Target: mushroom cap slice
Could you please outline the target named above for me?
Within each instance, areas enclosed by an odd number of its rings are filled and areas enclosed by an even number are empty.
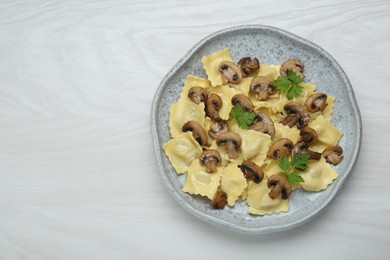
[[[238,149],[241,145],[242,140],[240,136],[236,133],[232,132],[224,132],[226,133],[222,133],[217,136],[216,141],[217,146],[220,146],[225,145],[227,152],[228,156],[230,159],[234,159],[238,157],[237,151]]]
[[[188,94],[189,99],[193,101],[194,103],[199,104],[206,101],[208,95],[207,90],[203,88],[198,86],[194,86],[189,89]]]
[[[182,130],[184,132],[191,131],[194,138],[201,146],[205,146],[207,143],[207,136],[205,131],[203,127],[196,121],[188,121],[183,125]]]
[[[275,129],[274,124],[272,120],[268,114],[260,112],[257,112],[255,115],[254,121],[249,127],[250,129],[267,134],[271,136],[271,138],[273,138],[275,134]]]
[[[241,70],[243,78],[248,77],[251,73],[260,68],[259,60],[256,58],[252,59],[249,57],[244,57],[240,59],[237,65]]]
[[[224,61],[220,63],[219,68],[218,68],[221,73],[222,77],[223,84],[230,83],[237,84],[241,82],[242,78],[242,73],[240,68],[235,64],[231,62],[227,61]]]
[[[213,93],[209,95],[206,101],[206,115],[210,117],[212,119],[219,119],[220,117],[219,113],[218,112],[221,108],[223,104],[221,97],[218,95]]]
[[[295,114],[290,114],[288,115],[284,118],[284,119],[280,121],[280,123],[291,128],[295,125],[296,125],[299,119],[299,115]]]
[[[293,142],[287,138],[283,138],[273,143],[270,147],[268,152],[268,156],[273,159],[276,160],[280,159],[283,155],[289,156],[290,155],[293,148]]]
[[[239,166],[239,167],[247,180],[252,180],[256,183],[260,183],[263,179],[264,177],[264,173],[260,166],[259,166],[253,162],[246,160]]]
[[[267,194],[273,199],[276,199],[281,193],[281,198],[285,200],[290,196],[292,192],[292,188],[290,184],[288,183],[287,179],[281,176],[277,175],[272,175],[268,180],[267,184],[270,189],[271,187],[271,191]]]
[[[303,72],[304,68],[304,64],[300,61],[296,59],[288,59],[290,60],[286,60],[282,65],[280,69],[280,74],[287,77],[289,71],[293,71],[294,72],[301,77],[302,81],[304,78]]]
[[[207,150],[205,150],[201,155],[199,159],[200,160],[200,164],[206,166],[206,172],[211,173],[215,172],[217,171],[216,166],[221,165],[222,161],[222,159],[219,152],[217,150],[209,149]]]
[[[272,85],[274,81],[271,77],[267,76],[257,76],[252,79],[250,87],[250,92],[255,93],[258,100],[260,101],[268,99],[269,95],[275,94],[278,90]]]
[[[210,128],[208,132],[209,136],[215,139],[220,133],[227,132],[228,130],[228,125],[225,121],[221,120],[218,120],[211,123]]]
[[[312,160],[320,160],[321,158],[321,153],[316,152],[308,149],[309,147],[308,143],[302,142],[297,142],[299,143],[295,144],[292,150],[292,154],[305,154],[309,155],[309,159]]]
[[[297,102],[290,102],[284,106],[284,110],[288,113],[286,114],[295,114],[299,116],[299,118],[297,122],[296,123],[297,127],[300,129],[308,125],[308,124],[310,120],[308,113],[304,107],[300,104]]]
[[[329,163],[333,165],[338,165],[344,157],[343,155],[342,157],[343,152],[343,149],[339,146],[333,146],[326,148],[322,153],[322,155],[328,163]]]
[[[326,102],[327,98],[327,95],[324,93],[315,93],[308,97],[308,98],[305,103],[305,108],[306,106],[307,111],[311,112],[315,112],[322,111],[326,108],[327,104]]]
[[[300,130],[300,138],[299,142],[304,142],[310,144],[312,144],[318,141],[318,135],[316,131],[312,128],[307,126]]]
[[[227,202],[227,195],[224,191],[220,190],[219,192],[218,190],[214,196],[213,200],[211,202],[211,207],[215,209],[223,209],[225,206]]]
[[[236,104],[240,104],[244,111],[249,112],[253,112],[254,107],[253,104],[250,99],[246,96],[242,94],[237,94],[233,96],[231,100],[232,105],[235,106]]]

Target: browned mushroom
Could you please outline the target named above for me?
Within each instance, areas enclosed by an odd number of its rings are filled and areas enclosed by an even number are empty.
[[[270,147],[268,152],[268,156],[273,159],[276,160],[280,159],[283,155],[289,156],[290,155],[293,148],[293,142],[290,140],[286,138],[283,138],[273,143]]]
[[[326,108],[327,104],[326,102],[327,98],[327,95],[324,93],[315,93],[308,97],[308,98],[305,103],[305,108],[306,106],[307,111],[311,112],[315,112],[322,111]]]
[[[242,94],[237,94],[233,96],[231,100],[232,105],[235,106],[236,104],[240,104],[243,110],[247,112],[253,112],[253,108],[254,108],[253,104],[250,99],[246,96]]]
[[[200,164],[206,166],[206,172],[211,173],[218,171],[216,167],[222,163],[222,159],[218,151],[217,150],[209,149],[207,150],[205,150],[201,155],[199,159],[200,160]]]
[[[191,131],[194,138],[201,146],[205,146],[207,143],[207,136],[205,131],[203,127],[196,121],[188,121],[183,125],[182,130],[184,132]]]
[[[267,134],[271,136],[271,138],[273,138],[275,134],[275,129],[274,124],[272,120],[268,114],[260,112],[257,112],[255,115],[254,121],[249,127],[250,129]]]
[[[322,153],[322,155],[328,163],[329,163],[333,165],[338,165],[344,157],[343,155],[342,157],[343,152],[343,149],[339,146],[333,146],[326,148]]]
[[[188,94],[189,99],[191,99],[194,103],[199,104],[206,101],[208,95],[207,90],[203,88],[198,86],[193,86],[195,87],[190,88]]]
[[[240,136],[236,133],[232,132],[224,132],[226,133],[222,133],[217,136],[216,141],[217,146],[220,146],[225,145],[226,150],[229,158],[234,159],[238,157],[238,155],[237,151],[241,145],[242,140]]]
[[[227,195],[224,191],[220,190],[219,192],[218,190],[214,196],[213,200],[211,202],[211,207],[215,209],[223,209],[225,206],[227,202]]]
[[[300,129],[308,125],[310,119],[306,110],[303,106],[296,102],[290,102],[284,106],[284,109],[288,115],[294,114],[294,116],[288,116],[283,120],[280,122],[284,125],[289,125],[287,126],[291,127],[295,124]]]
[[[303,71],[304,69],[304,65],[301,61],[294,59],[288,59],[290,60],[286,60],[282,65],[280,69],[280,74],[284,76],[288,76],[288,72],[291,71],[295,72],[295,73],[301,77],[301,79],[304,79]]]
[[[249,57],[244,57],[240,59],[237,65],[241,70],[243,78],[248,77],[251,73],[260,68],[259,60],[256,58],[252,59]]]
[[[259,166],[253,162],[246,160],[239,166],[239,167],[247,180],[251,180],[255,182],[256,183],[260,183],[264,177],[264,173],[260,166]]]
[[[320,160],[321,158],[321,153],[316,152],[311,150],[309,150],[309,146],[308,143],[302,142],[297,142],[299,143],[295,144],[292,150],[292,154],[305,154],[309,155],[309,159],[314,160]]]
[[[307,126],[300,130],[300,138],[299,142],[304,142],[310,144],[312,144],[318,141],[318,135],[316,131],[312,128]]]
[[[224,61],[220,63],[219,67],[219,71],[221,72],[223,84],[229,83],[238,84],[242,79],[242,74],[241,70],[238,66],[231,62],[228,61]]]
[[[226,122],[221,120],[218,120],[211,123],[210,128],[208,132],[209,136],[215,139],[220,133],[227,132],[228,130],[228,126]]]
[[[251,80],[250,91],[251,92],[256,94],[256,98],[260,101],[262,100],[266,100],[269,96],[270,95],[277,93],[277,89],[272,85],[274,81],[271,77],[265,76],[258,76],[254,78]]]
[[[221,97],[218,95],[213,93],[211,94],[210,94],[206,100],[206,115],[210,117],[212,119],[219,119],[220,117],[220,116],[218,112],[221,108],[223,104]]]
[[[287,179],[281,176],[277,175],[271,175],[273,176],[269,177],[267,185],[272,190],[267,194],[273,199],[274,199],[278,198],[280,194],[281,195],[281,199],[285,199],[284,200],[288,199],[288,198],[292,192],[292,188],[290,184],[288,183]]]

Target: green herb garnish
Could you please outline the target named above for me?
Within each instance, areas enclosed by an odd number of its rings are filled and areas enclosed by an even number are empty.
[[[249,125],[252,124],[255,118],[255,114],[253,113],[244,111],[240,104],[236,104],[232,110],[232,114],[236,120],[238,124],[239,127],[243,129],[249,129]]]
[[[302,78],[293,71],[289,70],[291,71],[288,71],[287,77],[282,75],[277,78],[273,83],[274,88],[275,87],[282,92],[286,94],[286,96],[289,100],[297,96],[303,92],[303,87],[298,85],[302,82]]]
[[[299,170],[303,170],[307,169],[310,156],[306,154],[294,154],[292,157],[291,162],[290,162],[288,157],[284,155],[279,163],[279,167],[284,171],[287,177],[288,182],[292,185],[293,185],[299,182],[304,182],[304,181],[300,174],[296,169]]]

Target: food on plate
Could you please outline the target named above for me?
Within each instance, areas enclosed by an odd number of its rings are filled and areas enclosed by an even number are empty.
[[[242,57],[235,63],[228,48],[210,54],[202,58],[203,66],[208,78],[187,75],[179,99],[170,108],[169,126],[172,139],[163,145],[163,149],[177,174],[186,174],[186,179],[181,190],[195,196],[202,196],[209,200],[211,208],[222,210],[227,206],[233,208],[238,201],[245,201],[248,206],[248,212],[253,215],[270,215],[289,211],[288,201],[298,188],[310,192],[317,192],[325,189],[339,176],[334,167],[343,160],[343,150],[338,144],[343,134],[332,122],[332,116],[335,98],[322,92],[316,92],[316,84],[304,82],[304,63],[298,59],[288,59],[280,65],[274,64],[262,64],[257,57]]]

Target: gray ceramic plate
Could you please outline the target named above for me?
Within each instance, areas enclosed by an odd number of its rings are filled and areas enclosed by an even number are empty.
[[[358,156],[361,142],[362,131],[361,118],[352,87],[346,75],[338,63],[324,50],[318,46],[300,37],[280,29],[266,26],[251,25],[225,29],[210,35],[195,45],[167,74],[159,85],[152,105],[151,124],[153,139],[158,166],[163,180],[169,192],[180,205],[194,215],[210,223],[227,228],[234,231],[250,234],[260,234],[285,230],[293,228],[306,222],[320,213],[336,195],[352,171]],[[244,56],[258,57],[261,63],[281,64],[288,58],[299,58],[305,65],[305,81],[316,83],[318,91],[322,91],[336,97],[333,119],[333,123],[345,133],[339,143],[344,149],[344,160],[336,169],[340,174],[339,178],[324,191],[315,193],[298,190],[294,192],[289,201],[290,209],[288,213],[277,214],[268,216],[253,216],[247,213],[247,207],[245,202],[240,202],[233,208],[227,206],[224,210],[212,210],[208,201],[199,196],[192,196],[181,191],[186,175],[177,175],[162,149],[162,145],[170,139],[168,122],[170,105],[177,101],[185,78],[189,74],[206,77],[205,73],[202,67],[201,57],[210,53],[227,47],[231,49],[232,56],[235,61]]]

